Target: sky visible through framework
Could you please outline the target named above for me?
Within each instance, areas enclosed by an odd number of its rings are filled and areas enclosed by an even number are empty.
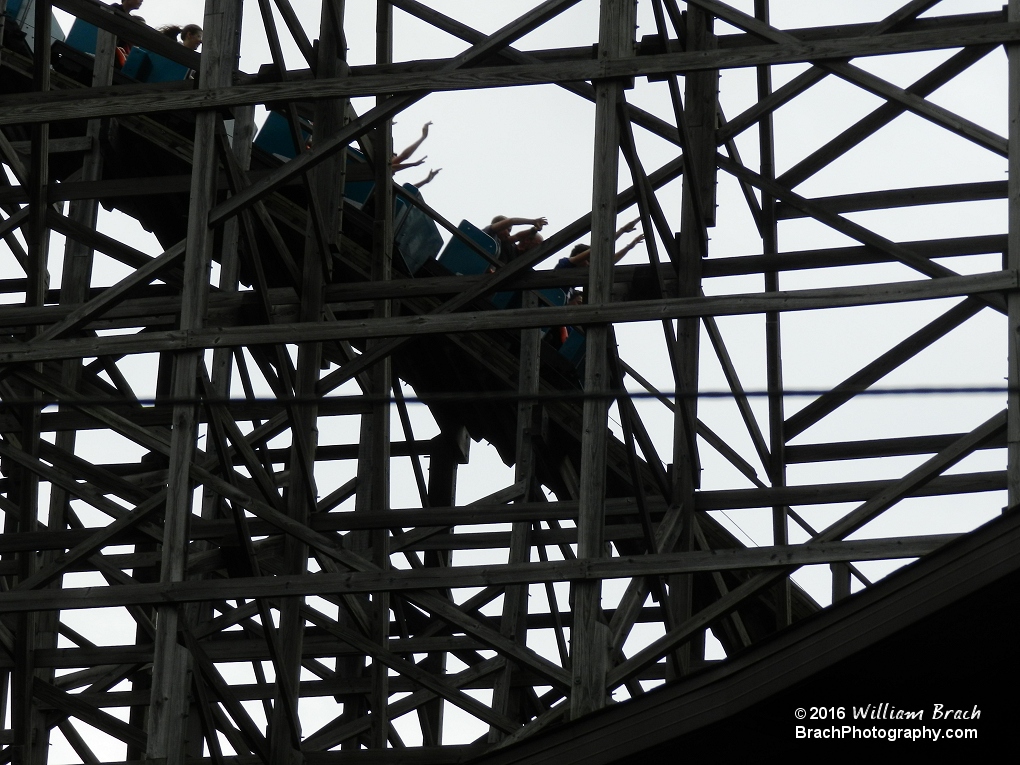
[[[594,105],[552,85],[430,95],[396,117],[394,147],[402,147],[418,137],[423,122],[433,122],[429,137],[415,156],[428,155],[424,166],[401,172],[398,181],[418,181],[435,167],[443,170],[423,192],[427,202],[455,223],[464,218],[481,226],[495,215],[548,218],[551,233],[590,211]],[[884,189],[1005,179],[1006,160],[908,114],[798,187],[796,192],[811,197]],[[784,384],[792,388],[824,388],[835,384],[949,308],[953,300],[783,315]],[[851,403],[793,442],[806,443],[967,431],[1005,405],[1003,395],[890,397]],[[1005,323],[1002,316],[986,310],[881,382],[887,386],[1003,385],[1005,374]],[[882,103],[878,98],[832,76],[775,114],[778,174]],[[1006,232],[1006,203],[996,201],[850,214],[846,216],[896,242]],[[962,532],[992,517],[1006,501],[1000,494],[934,501],[905,501],[858,536]],[[1001,135],[1006,136],[1005,57],[1001,47],[928,98]],[[902,4],[898,1],[774,0],[771,23],[782,28],[879,21]],[[733,179],[719,174],[718,225],[710,231],[710,258],[760,254],[761,242]],[[718,319],[745,389],[765,388],[764,320],[759,315]],[[898,478],[924,456],[790,466],[790,485]],[[514,46],[522,49],[587,46],[598,39],[597,1],[585,0]],[[617,328],[623,359],[664,390],[673,388],[659,325],[625,325]],[[918,274],[898,264],[782,273],[781,290],[912,280]],[[465,44],[396,10],[394,60],[447,57],[461,52]],[[435,0],[426,4],[480,31],[490,33],[529,9],[534,2]],[[503,465],[492,449],[476,443],[457,489],[460,504],[512,483],[513,470]],[[904,88],[950,56],[953,50],[854,61],[856,65]],[[764,474],[732,400],[702,401],[699,415]],[[371,63],[374,52],[374,0],[347,0],[349,63]],[[854,242],[814,221],[792,220],[779,225],[780,252],[850,245]],[[146,1],[140,12],[150,25],[201,23],[202,0]],[[723,113],[732,117],[755,102],[755,75],[751,70],[723,72],[720,84]],[[241,68],[251,73],[270,60],[255,2],[245,4]],[[748,544],[771,544],[770,512],[732,511],[719,519]],[[103,230],[153,255],[161,250],[154,238],[121,214],[103,212],[100,225]],[[703,446],[703,489],[739,488],[751,485],[708,447]],[[662,455],[670,454],[671,416],[654,400],[637,404]],[[638,81],[627,99],[672,122],[665,84]],[[418,504],[409,462],[395,459],[392,505],[399,508]],[[636,128],[639,153],[648,171],[676,155],[672,146]],[[762,292],[761,276],[706,280],[707,294]],[[928,12],[931,16],[999,10],[1002,1],[945,0]],[[708,340],[703,334],[701,387],[721,391],[727,386]],[[990,450],[967,458],[954,472],[1003,469],[1004,453]],[[828,602],[828,572],[800,571],[796,580],[821,602]],[[964,274],[999,269],[996,256],[955,259],[944,264]],[[825,526],[850,506],[831,505],[798,508],[817,528]],[[292,0],[310,38],[316,36],[320,4],[312,0]],[[679,230],[679,181],[659,193],[672,229]],[[745,165],[758,169],[757,132],[752,128],[736,139]],[[429,438],[438,431],[424,407],[412,407],[416,439]],[[154,365],[143,358],[134,371],[142,391],[153,387]],[[648,2],[640,1],[637,37],[655,32]],[[322,439],[331,443],[354,442],[357,432],[335,432],[323,424]],[[774,88],[804,70],[805,66],[789,65],[774,69]],[[319,490],[323,496],[354,474],[350,464]],[[860,566],[873,578],[903,563],[877,562]],[[751,399],[763,431],[767,429],[766,401]],[[124,271],[97,271],[96,284],[114,283]],[[284,35],[289,66],[305,66]],[[623,263],[647,263],[646,251],[639,246]],[[621,160],[621,189],[631,185],[625,162]],[[808,400],[789,400],[787,417]],[[634,209],[620,212],[620,222],[636,217]],[[752,14],[751,1],[730,4]],[[354,104],[360,112],[371,106],[364,98]],[[394,439],[404,438],[394,416]],[[70,19],[57,13],[65,31]],[[718,23],[717,34],[734,31]]]

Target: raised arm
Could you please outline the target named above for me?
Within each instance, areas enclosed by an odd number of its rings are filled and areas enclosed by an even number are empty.
[[[541,230],[549,222],[543,217],[531,219],[516,217],[511,218],[507,218],[490,225],[489,230],[496,233],[511,229],[513,226],[518,225],[530,224],[535,228],[536,232]]]
[[[412,167],[416,167],[422,165],[427,158],[427,154],[420,159],[414,162],[400,163],[393,162],[391,165],[391,170],[393,173]]]
[[[432,181],[441,170],[443,168],[436,168],[438,169],[431,170],[428,175],[425,179],[417,183],[413,184],[418,189]]]
[[[635,230],[637,223],[641,220],[638,218],[625,224],[616,232],[615,237],[618,240],[623,234],[631,232]]]
[[[548,222],[543,218],[531,220],[532,228],[519,232],[511,237],[513,241],[517,242],[534,237]]]
[[[399,154],[395,155],[392,161],[395,170],[413,166],[420,164],[424,160],[420,160],[416,163],[407,165],[401,165],[407,159],[418,149],[421,144],[428,136],[428,129],[432,121],[425,123],[422,129],[422,134],[420,138],[400,152]],[[396,167],[401,164],[400,168]]]
[[[618,263],[624,256],[638,244],[643,241],[645,237],[644,234],[640,234],[623,248],[616,253],[613,260],[614,264]]]

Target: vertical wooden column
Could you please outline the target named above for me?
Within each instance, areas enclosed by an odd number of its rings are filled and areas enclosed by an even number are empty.
[[[241,234],[240,220],[235,216],[224,223],[223,241],[220,253],[220,272],[219,287],[222,292],[237,292],[240,272],[240,256],[239,249]],[[249,168],[255,131],[254,120],[254,108],[250,106],[233,108],[234,121],[231,137],[231,147],[239,169],[246,172]],[[216,396],[227,397],[230,391],[232,364],[234,350],[230,348],[217,348],[213,353],[211,375],[211,387]]]
[[[358,469],[365,491],[358,491],[362,509],[377,513],[389,508],[390,456],[390,407],[387,401],[393,381],[390,360],[387,356],[367,370],[369,393],[373,398],[372,410],[362,418],[367,421],[368,439],[368,452]],[[392,168],[392,120],[386,119],[371,133],[375,176],[372,269],[372,282],[389,281],[392,277],[392,263],[394,255]],[[373,721],[369,739],[370,748],[386,747],[389,731],[387,708],[389,694],[388,671],[379,661],[373,661],[371,668],[371,689],[367,702]],[[393,26],[392,7],[387,0],[377,0],[376,64],[386,64],[392,62]],[[374,593],[371,597],[371,638],[385,650],[388,645],[389,617],[389,593]],[[372,559],[382,569],[389,569],[389,531],[377,528],[368,535]],[[375,302],[373,314],[376,318],[389,318],[392,310],[389,299]],[[367,353],[384,341],[374,341],[365,345]],[[377,103],[381,104],[387,97],[377,96]]]
[[[1008,110],[1009,118],[1008,199],[1008,247],[1006,267],[1014,272],[1020,269],[1020,44],[1014,43],[1007,46],[1008,62]],[[1008,356],[1007,441],[1008,507],[1013,508],[1020,502],[1020,309],[1020,294],[1012,292],[1007,296],[1008,318]],[[1020,0],[1008,0],[1008,20],[1013,23],[1020,22]]]
[[[830,563],[830,571],[832,579],[832,599],[833,603],[837,602],[848,597],[851,593],[851,573],[849,565],[843,562]]]
[[[582,416],[581,462],[577,558],[599,558],[605,555],[604,529],[608,411],[609,372],[607,351],[609,331],[607,326],[590,326],[586,336],[585,399]],[[620,140],[619,107],[622,101],[623,84],[618,81],[599,81],[596,85],[596,105],[592,216],[592,252],[586,296],[591,305],[600,305],[610,301],[615,244],[616,208]],[[574,589],[574,617],[571,638],[572,687],[570,713],[575,718],[605,706],[607,653],[610,640],[609,631],[601,611],[601,581],[578,583]],[[634,0],[603,0],[601,7],[598,58],[605,61],[633,55],[636,8]]]
[[[684,190],[679,238],[678,293],[681,298],[701,294],[702,260],[707,255],[705,228],[715,224],[716,150],[715,136],[718,108],[718,71],[705,71],[685,75],[686,118],[690,140],[685,156]],[[696,427],[701,321],[694,319],[677,321],[677,344],[675,350],[679,374],[675,413],[672,482],[673,502],[683,508],[683,524],[679,550],[690,551],[696,547],[694,528],[694,492],[700,483],[700,463],[695,435]],[[709,50],[715,47],[711,16],[697,7],[689,5],[687,15],[687,51]],[[670,606],[675,623],[681,623],[692,615],[694,608],[694,575],[670,577]],[[700,660],[703,655],[704,632],[699,634],[677,652],[681,669],[689,668],[692,660]],[[701,202],[700,209],[695,203],[696,196]]]
[[[5,32],[6,18],[7,0],[0,0],[0,42],[2,42],[4,33]],[[2,62],[3,56],[3,49],[1,44],[0,46],[0,62]]]
[[[49,746],[45,714],[33,704],[32,686],[35,676],[35,652],[46,640],[43,614],[33,613],[17,616],[14,638],[14,665],[11,694],[12,763],[44,763]],[[25,302],[26,308],[44,305],[48,279],[47,265],[50,239],[47,221],[49,169],[49,124],[38,124],[31,128],[31,158],[28,176],[29,215],[28,220]],[[16,530],[23,532],[38,531],[40,480],[32,471],[22,468],[10,471],[10,496],[20,513]],[[50,89],[51,4],[46,0],[38,0],[35,7],[35,33],[33,67],[33,79],[36,92],[45,93]],[[17,409],[22,451],[34,457],[39,456],[41,407],[32,400],[39,398],[37,390],[19,384],[16,391],[25,401]],[[18,574],[21,580],[31,576],[39,565],[33,551],[18,554]],[[37,330],[29,326],[24,338],[30,341]],[[36,365],[36,371],[42,372],[42,365]]]
[[[470,439],[465,428],[459,427],[451,430],[445,430],[430,441],[428,480],[428,503],[430,507],[453,507],[456,503],[456,488],[458,465],[468,463]],[[425,746],[441,746],[444,726],[444,701],[440,696],[419,707],[418,713]],[[448,654],[444,651],[436,651],[427,655],[419,664],[422,668],[437,676],[445,673]],[[449,550],[425,550],[424,559],[426,567],[449,567],[451,555]]]
[[[240,252],[241,222],[238,216],[224,222],[219,257],[219,288],[223,293],[238,292],[241,265]],[[239,106],[231,110],[234,119],[224,125],[237,166],[243,172],[249,170],[255,131],[253,106]],[[217,348],[212,355],[209,390],[214,398],[224,399],[230,396],[234,356],[234,348]],[[202,712],[197,706],[203,702],[198,698],[192,698],[189,710],[188,757],[202,757],[206,743],[202,728]],[[208,487],[203,494],[202,518],[211,519],[221,518],[222,498]],[[199,603],[192,609],[196,622],[212,619],[213,611],[210,603]],[[236,49],[239,51],[242,18],[238,18],[234,36]],[[212,547],[208,542],[197,542],[193,549],[204,552]]]
[[[28,188],[29,210],[27,240],[28,249],[26,299],[26,306],[39,306],[43,304],[48,282],[47,266],[50,236],[47,222],[49,169],[49,123],[33,124],[30,131],[31,143],[31,158],[29,167]],[[51,70],[51,6],[48,0],[37,0],[35,7],[35,47],[33,59],[33,82],[36,93],[45,93],[50,90]],[[30,339],[36,330],[29,328],[25,339]]]
[[[540,374],[541,330],[537,328],[521,330],[520,365],[518,387],[517,423],[515,473],[515,482],[524,482],[527,488],[519,502],[529,502],[537,498],[533,494],[535,480],[535,438],[538,437],[540,408],[533,397],[539,392]],[[505,588],[501,628],[503,636],[522,645],[527,645],[528,585],[516,585]],[[509,662],[496,679],[492,705],[494,710],[513,719],[522,719],[519,694],[512,694],[512,683],[515,666]],[[530,561],[532,522],[516,522],[512,525],[508,560],[509,564],[524,564]],[[537,296],[533,291],[524,292],[523,307],[534,308],[538,306]],[[496,743],[505,735],[495,727],[490,727],[489,742]]]
[[[783,488],[786,480],[783,387],[780,315],[777,311],[765,314],[767,379],[770,444],[770,464],[766,466],[772,487]],[[773,114],[770,110],[758,122],[760,162],[760,175],[771,182],[775,177],[775,152],[773,122]],[[778,253],[778,229],[776,217],[776,198],[762,193],[761,233],[765,258],[775,258]],[[790,579],[785,577],[776,587],[777,609],[777,628],[788,626],[792,619]],[[773,545],[784,545],[788,543],[788,521],[786,507],[773,506]],[[771,68],[767,65],[757,67],[757,93],[759,102],[765,100],[772,92]],[[764,274],[765,292],[774,292],[779,290],[779,273],[774,270],[766,270]],[[769,0],[755,0],[755,17],[769,24]]]
[[[202,351],[186,351],[175,355],[171,393],[176,402],[173,411],[169,469],[160,580],[165,585],[185,579],[189,521],[192,510],[192,484],[188,472],[195,453],[197,430],[197,406],[193,404],[198,394],[198,372],[202,359]],[[215,138],[218,114],[210,110],[197,113],[188,227],[181,305],[180,330],[192,330],[204,327],[208,297],[213,234],[208,224],[208,214],[215,201],[218,165]],[[187,652],[177,638],[182,616],[175,605],[158,606],[150,701],[147,752],[148,759],[165,759],[167,765],[181,765],[184,761],[189,678]],[[204,20],[205,42],[201,59],[200,90],[230,86],[236,60],[236,37],[241,11],[240,0],[207,0]]]
[[[294,395],[304,402],[293,406],[292,441],[290,458],[291,480],[287,492],[287,512],[293,518],[307,524],[316,501],[315,490],[314,459],[318,434],[317,422],[318,406],[313,402],[321,369],[322,343],[301,343],[298,348]],[[278,687],[270,735],[272,762],[297,763],[303,761],[297,745],[302,731],[292,729],[300,722],[297,708],[305,621],[302,612],[304,598],[288,598],[280,605],[280,638],[282,671],[286,672],[286,684],[294,693],[285,693],[283,684]],[[334,155],[311,171],[307,185],[320,207],[327,250],[333,252],[339,247],[339,214],[343,188],[337,182],[342,167],[343,155]],[[325,319],[324,288],[327,276],[313,221],[310,214],[301,271],[299,321],[320,322]],[[335,77],[341,73],[345,53],[331,14],[337,11],[342,24],[344,4],[323,2],[316,61],[316,77]],[[313,118],[313,142],[320,144],[341,129],[345,108],[342,100],[316,102]],[[308,546],[295,538],[287,538],[283,549],[288,573],[303,574],[307,570]]]
[[[91,247],[69,237],[65,240],[60,291],[60,305],[75,305],[87,301],[91,280],[94,252]],[[112,84],[116,41],[115,35],[104,30],[98,31],[92,81],[93,88]],[[100,148],[101,119],[92,119],[86,125],[86,136],[90,141],[90,149],[84,154],[81,181],[101,181],[103,163]],[[56,485],[51,486],[47,527],[52,530],[61,530],[67,527],[70,496],[66,490]],[[99,204],[94,198],[70,202],[68,216],[71,220],[89,229],[95,229]],[[38,634],[35,641],[37,648],[54,650],[57,646],[58,612],[48,612],[39,616]],[[82,364],[80,359],[71,359],[61,363],[61,383],[66,389],[76,390],[81,376]],[[68,453],[74,453],[77,433],[73,430],[60,430],[54,436],[55,447]],[[34,734],[39,741],[37,759],[48,748],[50,727],[44,726]],[[40,564],[45,567],[58,557],[57,551],[48,551],[41,556]],[[62,577],[58,577],[50,586],[60,588]],[[53,674],[51,669],[43,679],[52,682]]]

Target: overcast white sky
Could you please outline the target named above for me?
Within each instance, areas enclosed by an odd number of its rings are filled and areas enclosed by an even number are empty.
[[[425,166],[405,171],[400,180],[416,180],[429,168],[442,167],[442,173],[424,192],[429,203],[455,222],[463,218],[482,224],[495,214],[548,217],[552,232],[590,210],[593,105],[553,86],[432,94],[397,117],[394,142],[399,147],[416,138],[424,121],[433,121],[430,137],[418,153],[429,157]],[[796,189],[806,196],[1005,178],[1005,161],[912,115],[904,116]],[[783,318],[784,371],[788,388],[818,388],[836,383],[950,306],[951,300],[912,305],[787,314]],[[1003,402],[989,398],[896,398],[850,404],[801,436],[797,443],[969,429]],[[1003,382],[1005,353],[1002,321],[987,311],[883,381],[887,385],[992,384]],[[781,172],[878,105],[878,98],[831,76],[776,114],[777,164]],[[896,241],[1005,232],[1005,204],[990,202],[854,214],[849,217]],[[999,49],[930,98],[1005,136],[1004,55]],[[901,3],[869,0],[860,2],[773,2],[772,19],[776,26],[807,26],[880,20]],[[733,179],[720,174],[718,226],[711,231],[711,258],[758,254],[762,247]],[[764,337],[761,317],[732,317],[719,320],[746,389],[764,388]],[[585,0],[519,43],[520,49],[591,45],[597,38],[597,2]],[[395,60],[451,56],[466,45],[396,10]],[[790,289],[918,278],[905,266],[889,265],[783,273],[780,288]],[[653,324],[618,327],[625,358],[666,390],[671,389],[660,333]],[[533,5],[528,2],[475,2],[448,0],[430,5],[481,31],[492,32]],[[898,474],[906,459],[791,467],[790,482],[799,483],[845,480]],[[859,66],[904,87],[954,53],[938,52],[857,60]],[[374,0],[347,1],[349,61],[369,64],[373,55]],[[854,243],[817,222],[798,219],[780,225],[781,252]],[[147,1],[140,12],[152,26],[201,20],[200,0]],[[752,71],[726,71],[721,78],[723,110],[732,117],[754,101],[754,76]],[[731,403],[702,402],[702,417],[733,440],[754,465],[753,453]],[[256,3],[247,3],[242,68],[253,72],[268,59]],[[626,97],[643,107],[670,119],[664,84],[640,82]],[[741,487],[745,481],[705,448],[705,488]],[[671,159],[673,148],[637,128],[642,158],[649,170]],[[707,280],[707,293],[761,291],[760,276]],[[990,0],[945,0],[928,15],[994,10],[1002,5]],[[703,343],[702,388],[711,390],[725,387],[708,341]],[[310,37],[315,37],[319,11],[317,1],[294,0]],[[997,269],[998,258],[968,258],[948,266],[965,273]],[[660,195],[674,229],[679,229],[679,183]],[[757,165],[757,135],[753,128],[737,139],[745,163]],[[648,3],[639,3],[638,36],[655,32]],[[777,67],[773,76],[777,87],[805,67]],[[669,424],[650,402],[650,426]],[[624,262],[648,262],[644,249],[639,247]],[[291,67],[302,65],[293,45],[288,46]],[[767,420],[763,401],[755,402],[764,431]],[[631,184],[622,160],[620,188]],[[788,401],[788,414],[804,404],[802,398]],[[733,4],[751,13],[751,1]],[[749,532],[758,543],[767,541],[760,532]],[[668,433],[659,432],[667,455]]]
[[[443,171],[424,193],[428,202],[455,223],[464,217],[481,226],[495,214],[548,217],[553,232],[590,210],[594,106],[553,86],[433,94],[399,115],[393,132],[396,147],[412,142],[426,120],[434,125],[420,153],[429,156],[424,168],[405,171],[400,180],[418,180],[429,167]],[[1005,179],[1006,160],[908,114],[796,189],[808,197],[872,190]],[[812,389],[834,385],[952,306],[953,301],[787,314],[782,319],[785,381],[789,389]],[[1005,405],[1004,396],[872,397],[846,406],[796,439],[800,443],[968,431]],[[1004,318],[987,310],[882,381],[881,386],[1003,385],[1006,353]],[[880,104],[877,98],[832,76],[776,114],[777,162],[780,173]],[[896,241],[1006,232],[1006,204],[998,201],[853,214],[848,217]],[[907,501],[859,533],[865,535],[941,533],[967,530],[993,516],[1006,502],[1000,494]],[[1006,136],[1005,55],[998,49],[929,99]],[[903,3],[886,0],[776,0],[772,10],[772,23],[783,28],[878,21]],[[734,181],[720,174],[718,226],[711,231],[710,258],[759,254],[762,246]],[[764,322],[760,316],[718,320],[746,390],[765,388]],[[899,477],[925,457],[793,466],[788,473],[791,485]],[[673,389],[659,324],[618,326],[622,357],[665,390]],[[597,41],[597,1],[586,0],[517,44],[520,49],[585,46]],[[920,279],[903,265],[887,265],[783,273],[781,290]],[[395,59],[404,60],[453,56],[466,45],[396,11]],[[429,5],[483,32],[493,32],[534,5],[518,1],[433,0]],[[483,447],[476,444],[457,499],[468,501],[512,482],[512,472]],[[956,51],[855,60],[857,66],[906,87]],[[731,400],[708,400],[700,404],[700,417],[722,434],[765,476]],[[373,54],[374,0],[347,0],[349,62],[370,64]],[[854,244],[821,224],[802,220],[780,224],[780,252]],[[201,0],[146,1],[140,12],[152,26],[202,22]],[[246,3],[241,67],[252,73],[269,60],[256,3]],[[731,117],[754,102],[754,72],[728,70],[721,77],[722,109]],[[769,511],[741,510],[719,517],[749,544],[771,544]],[[750,483],[703,445],[703,489],[744,488]],[[672,120],[664,84],[639,81],[627,99]],[[645,401],[639,406],[664,458],[669,452],[671,419],[660,404]],[[101,226],[153,254],[160,251],[155,241],[121,216],[107,215]],[[645,168],[652,170],[672,158],[672,147],[636,128]],[[708,294],[761,292],[761,276],[706,280]],[[943,0],[928,15],[998,10],[1003,0]],[[702,339],[702,389],[721,390],[726,386],[707,338]],[[396,472],[392,504],[405,507],[417,502],[409,469]],[[971,457],[954,471],[1004,469],[1005,454],[996,450]],[[797,577],[821,603],[829,601],[827,572],[805,570]],[[849,509],[848,505],[798,508],[819,529]],[[996,256],[944,262],[962,274],[1000,269]],[[319,2],[292,0],[311,38],[317,37]],[[737,139],[744,161],[757,170],[757,134],[753,128]],[[660,195],[673,229],[679,229],[679,183]],[[640,0],[638,36],[655,32],[648,2]],[[323,495],[350,476],[351,465],[320,481]],[[776,87],[805,69],[791,64],[774,70]],[[417,438],[432,436],[427,412],[416,412]],[[324,438],[351,441],[350,430],[323,428]],[[768,433],[765,401],[753,401],[762,430]],[[861,567],[876,576],[892,566],[875,562]],[[787,402],[787,416],[810,400],[794,397]],[[624,262],[648,262],[644,249],[639,247]],[[288,46],[290,66],[302,66],[293,45]],[[620,188],[631,185],[622,159]],[[751,0],[731,4],[753,13]],[[9,270],[10,254],[2,252],[4,272]],[[99,279],[116,280],[116,268]]]

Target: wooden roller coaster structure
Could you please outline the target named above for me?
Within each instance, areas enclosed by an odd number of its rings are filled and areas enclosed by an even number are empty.
[[[319,27],[305,30],[289,0],[259,0],[263,23],[244,27],[272,56],[255,75],[239,70],[242,0],[207,0],[201,56],[97,0],[0,0],[0,263],[0,721],[0,762],[168,763],[499,762],[616,762],[651,745],[720,720],[1019,569],[1020,527],[1010,510],[1020,499],[1020,282],[1020,2],[964,15],[940,14],[938,0],[901,0],[870,23],[774,26],[768,0],[602,0],[581,6],[599,17],[596,46],[526,51],[517,42],[577,6],[580,0],[546,0],[491,34],[476,30],[417,0],[376,0],[375,64],[348,66],[344,0],[323,0]],[[432,93],[550,84],[594,104],[591,212],[506,264],[483,233],[452,223],[392,177],[392,118]],[[854,424],[877,398],[866,396],[923,353],[948,370],[965,363],[945,338],[978,324],[970,352],[994,359],[1007,383],[972,407],[932,403],[870,437]],[[797,311],[856,322],[864,309],[884,323],[848,376],[803,399],[797,361]],[[874,105],[781,167],[782,109],[795,109],[834,80],[870,94]],[[943,182],[894,155],[853,154],[910,120],[964,148],[936,159],[949,167],[980,154],[965,182]],[[393,62],[394,13],[407,14],[463,42],[456,57]],[[883,236],[874,210],[963,218],[990,209],[965,236]],[[514,476],[471,504],[457,503],[458,478],[471,469],[471,440],[491,443]],[[1009,106],[1005,137],[932,96],[981,65],[980,85],[961,99]],[[564,304],[577,272],[534,269],[589,233],[593,248],[583,305]],[[753,222],[755,244],[738,256],[709,237],[734,197]],[[631,207],[647,240],[648,263],[613,266],[615,221]],[[102,207],[121,211],[152,232],[163,251],[145,252],[102,231]],[[753,383],[723,332],[735,315],[760,321]],[[875,182],[864,192],[812,195],[816,175],[846,172],[846,155]],[[734,71],[754,75],[753,97],[726,115],[719,100]],[[256,139],[255,106],[269,106],[286,148],[269,152]],[[874,73],[876,57],[929,67],[906,86]],[[419,502],[400,508],[390,498],[396,461],[409,466]],[[723,380],[734,417],[714,424],[703,400]],[[772,537],[749,542],[731,520],[755,508]],[[639,150],[648,135],[673,149],[667,164],[646,169]],[[667,719],[651,714],[660,685],[685,701]],[[909,519],[939,512],[955,496],[951,533]],[[415,439],[413,408],[424,403],[439,435]],[[884,579],[868,562],[921,560]],[[669,382],[653,381],[644,360],[654,347]],[[713,691],[755,672],[755,692]],[[108,628],[99,642],[79,617],[92,611]],[[808,105],[793,122],[805,132],[822,119]],[[281,38],[299,49],[304,66],[287,68]],[[135,59],[116,67],[118,40],[134,43]],[[645,709],[626,726],[603,715],[614,710]],[[653,88],[664,107],[658,115],[638,105]],[[52,10],[78,19],[65,41]],[[357,115],[350,99],[369,96],[376,104]],[[806,273],[812,288],[780,290]],[[898,324],[904,305],[923,320]],[[120,263],[112,281],[96,263]],[[556,339],[569,326],[571,353]],[[338,483],[337,462],[355,466]]]

